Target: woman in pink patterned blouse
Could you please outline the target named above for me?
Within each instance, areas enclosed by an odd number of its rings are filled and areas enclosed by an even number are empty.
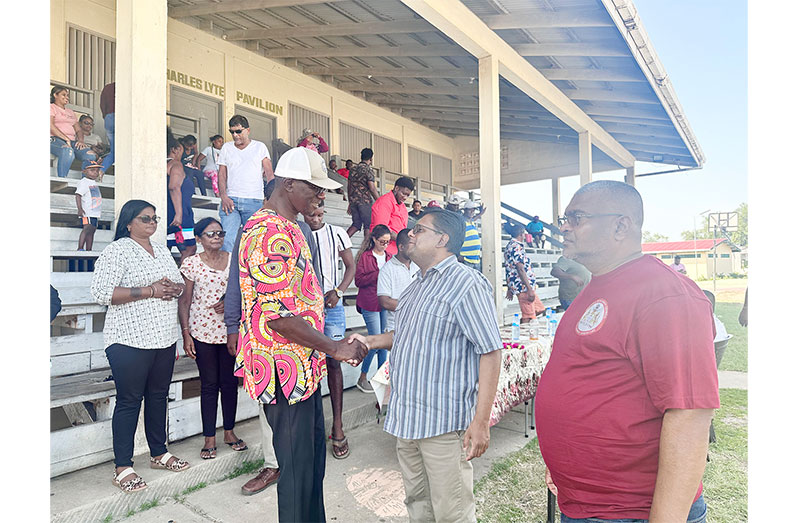
[[[238,380],[233,374],[235,358],[228,353],[226,346],[227,336],[224,321],[224,296],[227,286],[231,254],[221,250],[225,233],[220,222],[214,218],[208,217],[196,223],[194,228],[195,236],[204,251],[184,259],[180,269],[187,288],[179,303],[179,314],[185,354],[197,362],[201,385],[201,413],[205,444],[201,451],[201,459],[215,459],[216,453],[217,401],[221,392],[222,411],[225,443],[237,451],[247,450],[247,445],[234,432],[237,403]]]

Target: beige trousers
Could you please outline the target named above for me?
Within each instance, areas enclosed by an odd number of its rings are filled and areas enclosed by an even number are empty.
[[[264,458],[264,468],[271,468],[275,469],[279,468],[273,445],[273,432],[271,427],[267,420],[263,407],[265,406],[258,401],[258,408],[262,437],[262,446]]]
[[[466,453],[462,448],[465,431],[457,431],[419,440],[408,440],[397,438],[397,453],[406,495],[405,500],[410,522],[476,522],[472,464],[466,460]]]

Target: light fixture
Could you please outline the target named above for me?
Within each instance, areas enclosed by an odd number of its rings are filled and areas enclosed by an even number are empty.
[[[475,78],[474,77],[470,77],[469,82],[469,84],[473,84],[475,80]]]
[[[373,75],[369,74],[367,76],[368,79],[372,79]]]

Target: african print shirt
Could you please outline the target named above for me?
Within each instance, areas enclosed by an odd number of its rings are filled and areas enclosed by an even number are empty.
[[[530,258],[526,256],[524,245],[513,237],[506,246],[504,254],[505,260],[505,269],[508,287],[512,290],[513,294],[516,295],[522,292],[528,292],[520,277],[515,263],[522,262],[530,283],[534,288],[535,278]]]
[[[364,162],[361,162],[351,168],[348,180],[348,194],[350,203],[361,204],[370,204],[374,202],[373,196],[369,189],[368,184],[369,181],[374,182],[375,178],[372,167]]]
[[[244,378],[244,387],[252,398],[267,404],[274,404],[278,377],[284,395],[291,404],[308,399],[317,389],[321,380],[326,374],[325,354],[289,341],[268,326],[268,322],[283,317],[301,316],[314,328],[323,332],[323,295],[311,262],[311,252],[299,227],[269,209],[261,209],[252,216],[243,228],[238,260],[242,308],[237,355],[234,375]]]

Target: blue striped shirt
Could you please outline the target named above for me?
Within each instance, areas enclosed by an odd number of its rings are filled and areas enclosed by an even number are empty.
[[[404,439],[421,439],[468,428],[474,416],[476,405],[480,355],[502,349],[490,282],[480,273],[458,262],[453,254],[428,270],[424,276],[418,273],[399,299],[396,311],[394,340],[390,356],[391,393],[384,431]]]

